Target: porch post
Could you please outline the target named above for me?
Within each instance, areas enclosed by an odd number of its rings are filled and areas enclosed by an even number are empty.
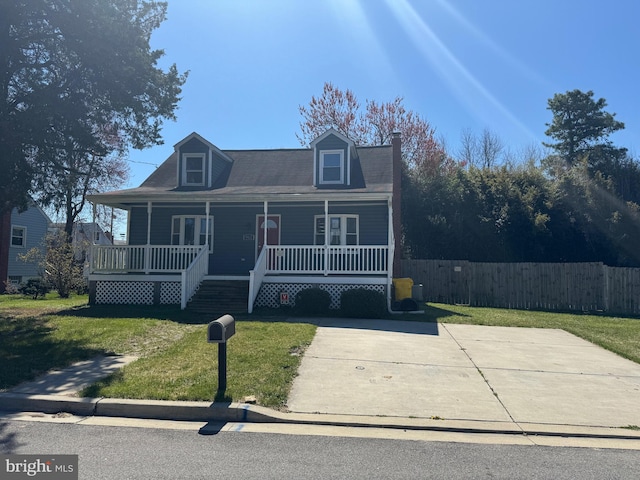
[[[325,231],[324,252],[324,256],[325,260],[324,265],[324,275],[327,276],[329,267],[329,232],[330,228],[329,221],[329,216],[328,212],[329,208],[329,202],[328,198],[325,202],[325,206],[324,210],[325,216]]]
[[[96,247],[95,234],[93,234],[93,238],[91,244],[89,252],[88,265],[89,273],[93,273],[95,263],[94,260],[96,252]],[[93,230],[97,230],[96,226],[97,212],[97,207],[96,203],[92,203],[92,214]],[[113,243],[113,234],[112,237],[112,245]]]
[[[212,224],[210,228],[210,201],[207,200],[205,210],[205,219],[206,217],[205,224],[206,224],[205,229],[206,233],[205,238],[205,246],[207,258],[205,272],[208,276],[209,272],[209,252],[210,254],[209,234],[213,226]]]
[[[94,202],[92,205],[92,220],[95,228],[96,221],[97,215],[97,206]],[[95,241],[95,237],[94,235],[94,239]],[[93,243],[95,243],[94,241]]]
[[[151,265],[151,251],[150,247],[151,235],[151,223],[152,207],[152,203],[150,200],[147,204],[147,240],[145,250],[145,272],[146,274],[150,273]]]
[[[392,298],[391,295],[391,291],[393,272],[395,244],[393,222],[394,215],[393,208],[393,201],[390,197],[388,201],[388,234],[387,257],[387,301],[388,309],[391,313]]]
[[[268,230],[268,201],[264,201],[263,206],[263,213],[264,217],[263,222],[263,249],[267,247],[268,243],[268,234],[267,236]]]
[[[207,249],[208,252],[209,250],[209,232],[210,202],[208,201],[206,202],[205,213],[206,218],[205,223],[206,223],[205,232],[205,245]]]
[[[387,263],[388,275],[390,279],[393,275],[393,271],[395,243],[393,224],[394,214],[393,207],[393,203],[391,199],[389,199],[388,204],[388,244]]]

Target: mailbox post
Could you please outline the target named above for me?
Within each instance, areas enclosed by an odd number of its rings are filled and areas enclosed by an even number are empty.
[[[235,334],[235,321],[233,317],[227,314],[209,323],[207,331],[207,339],[209,343],[218,343],[218,392],[223,392],[226,390],[227,378],[227,361],[226,344],[228,339]]]

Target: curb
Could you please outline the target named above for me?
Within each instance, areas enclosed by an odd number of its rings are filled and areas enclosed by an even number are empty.
[[[613,427],[541,424],[520,424],[509,422],[493,422],[469,420],[444,420],[440,419],[322,414],[284,413],[256,405],[240,403],[218,403],[187,401],[166,401],[99,398],[81,398],[61,396],[0,393],[0,411],[11,412],[39,412],[50,414],[64,412],[79,416],[93,416],[221,423],[233,422],[242,423],[266,423],[299,424],[437,431],[446,432],[536,436],[630,440],[640,440],[640,431]]]

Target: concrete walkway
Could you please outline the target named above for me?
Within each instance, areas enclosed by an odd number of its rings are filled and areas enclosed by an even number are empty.
[[[127,364],[138,358],[134,356],[113,355],[96,357],[90,360],[78,362],[67,368],[58,370],[54,370],[30,382],[25,382],[10,390],[11,393],[38,395],[58,395],[75,397],[83,389],[115,372]]]
[[[304,357],[287,405],[292,412],[352,415],[385,415],[402,417],[503,422],[612,427],[640,426],[640,365],[625,359],[561,330],[384,321],[361,321],[331,320],[322,324]]]

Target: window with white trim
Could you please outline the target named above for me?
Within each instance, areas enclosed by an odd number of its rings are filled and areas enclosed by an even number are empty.
[[[205,153],[200,154],[183,154],[182,161],[182,186],[204,186],[205,182]]]
[[[343,184],[345,171],[344,166],[344,150],[326,150],[320,152],[320,184]]]
[[[213,217],[202,216],[184,215],[172,217],[171,245],[205,245],[208,239],[209,251],[213,252]]]
[[[329,228],[328,245],[359,245],[359,217],[356,215],[328,215]],[[326,232],[324,215],[317,215],[314,221],[315,228],[314,235],[316,245],[324,245]]]
[[[11,235],[11,246],[13,247],[26,248],[26,236],[27,228],[20,226],[12,226]]]

